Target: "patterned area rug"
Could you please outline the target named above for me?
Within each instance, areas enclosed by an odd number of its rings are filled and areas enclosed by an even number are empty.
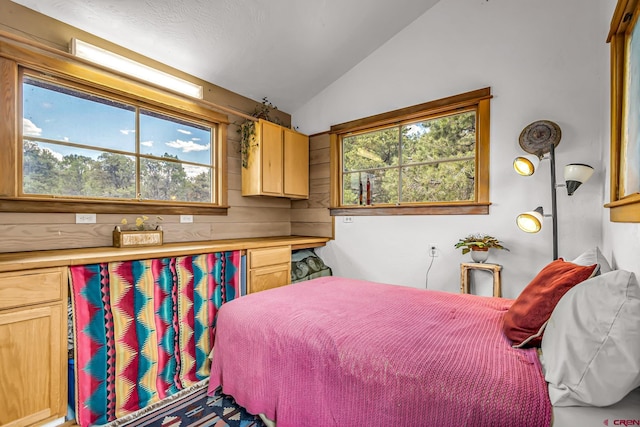
[[[135,414],[126,421],[120,420],[110,424],[119,426],[136,427],[266,427],[258,416],[250,414],[236,403],[232,397],[221,394],[219,389],[213,397],[206,396],[207,388],[203,388],[178,399],[165,406],[146,413]]]

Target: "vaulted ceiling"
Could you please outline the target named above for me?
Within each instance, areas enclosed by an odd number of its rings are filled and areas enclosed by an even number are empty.
[[[300,107],[434,5],[437,0],[162,0],[12,0],[17,3],[202,79],[256,100],[266,97],[281,110],[291,112]]]

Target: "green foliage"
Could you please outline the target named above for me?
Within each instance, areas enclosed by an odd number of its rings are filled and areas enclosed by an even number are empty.
[[[128,199],[138,198],[136,191],[136,165],[133,157],[114,153],[103,153],[95,159],[74,154],[65,155],[60,161],[48,150],[41,147],[35,142],[25,140],[23,156],[23,191],[28,194],[42,194],[64,196]],[[207,168],[202,168],[203,172],[190,177],[181,163],[175,161],[178,157],[165,153],[162,160],[141,158],[141,197],[150,200],[169,200],[211,203],[211,171]]]
[[[253,147],[255,147],[259,144],[250,144],[255,135],[255,121],[251,120],[247,120],[239,124],[238,134],[240,134],[242,167],[246,168],[249,150]],[[251,116],[269,121],[276,124],[280,125],[283,123],[276,117],[271,117],[270,112],[279,109],[268,100],[267,97],[263,97],[262,102],[254,107],[254,111],[251,114]]]
[[[465,254],[472,250],[472,248],[490,248],[501,249],[509,251],[509,249],[504,246],[498,239],[492,236],[484,234],[471,234],[461,239],[455,244],[455,248],[462,248],[462,254]]]
[[[359,183],[369,179],[372,184],[372,200],[377,204],[417,203],[449,201],[469,201],[475,199],[475,127],[476,113],[471,111],[414,123],[401,125],[345,137],[342,139],[343,189],[343,205],[358,204]]]

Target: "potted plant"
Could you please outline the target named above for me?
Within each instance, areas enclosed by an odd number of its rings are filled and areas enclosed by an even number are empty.
[[[509,251],[498,239],[492,236],[485,234],[476,233],[468,235],[465,237],[460,239],[455,245],[456,248],[462,248],[462,255],[471,252],[471,257],[476,262],[485,262],[489,254],[489,249],[493,248],[498,249],[503,249]]]

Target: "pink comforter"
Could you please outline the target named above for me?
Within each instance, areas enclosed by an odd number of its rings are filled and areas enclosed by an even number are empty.
[[[550,426],[551,408],[545,383],[535,349],[513,349],[501,330],[502,316],[513,300],[446,293],[332,277],[326,277],[246,296],[223,305],[218,315],[216,337],[209,389],[210,395],[220,385],[252,414],[262,413],[277,421],[277,427],[382,426]]]

